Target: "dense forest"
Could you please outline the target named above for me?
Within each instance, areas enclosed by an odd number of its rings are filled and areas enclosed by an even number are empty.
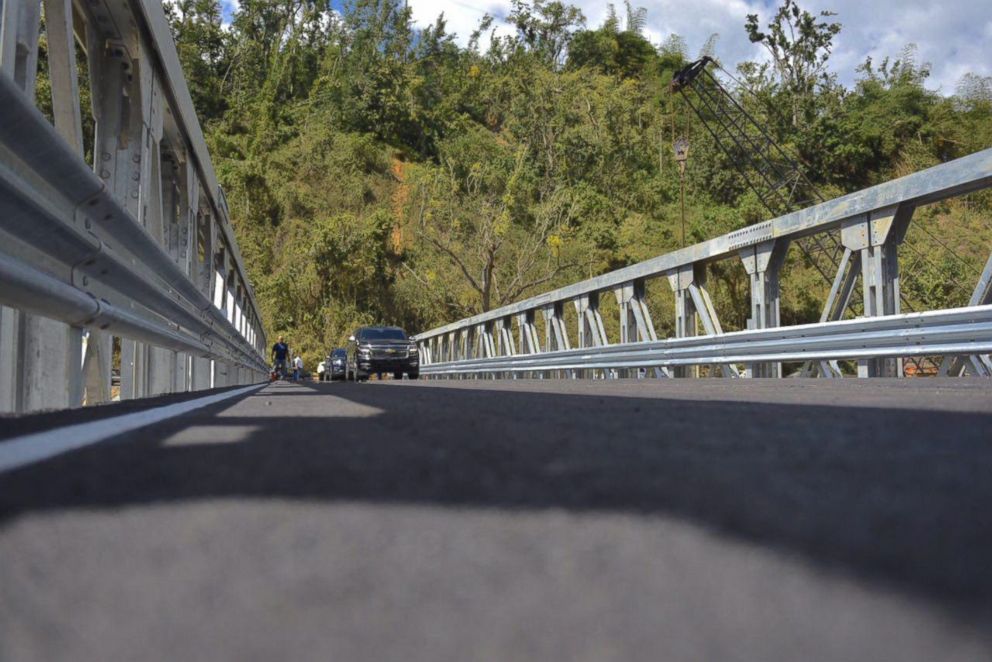
[[[679,177],[671,145],[683,135],[691,144],[685,182],[687,242],[697,242],[768,218],[767,212],[683,101],[667,89],[673,73],[700,55],[718,56],[718,38],[693,53],[677,34],[656,45],[643,36],[646,11],[626,3],[593,28],[577,8],[552,0],[514,0],[507,19],[515,34],[494,33],[494,18],[484,18],[463,48],[447,30],[443,16],[427,29],[415,28],[403,0],[352,0],[335,12],[327,0],[244,0],[226,25],[217,0],[173,0],[167,7],[180,55],[270,334],[283,333],[309,362],[341,343],[359,323],[390,322],[418,331],[675,249],[681,242]],[[881,62],[865,61],[852,88],[841,85],[828,67],[832,41],[843,28],[841,16],[811,14],[786,0],[767,26],[751,16],[741,30],[768,51],[767,62],[718,63],[732,76],[732,92],[802,164],[821,194],[832,197],[992,146],[992,79],[966,75],[951,97],[927,91],[928,64],[917,61],[913,45]],[[992,243],[992,196],[983,193],[919,210],[908,239],[904,286],[913,299],[934,306],[964,304]],[[815,320],[828,285],[791,252],[781,310],[784,323]],[[746,274],[729,261],[712,269],[710,284],[725,330],[743,327],[748,313]],[[672,324],[671,293],[661,280],[648,289],[660,335]]]

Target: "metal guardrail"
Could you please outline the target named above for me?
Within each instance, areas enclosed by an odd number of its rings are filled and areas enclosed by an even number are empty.
[[[464,360],[421,366],[421,374],[437,376],[519,374],[545,374],[550,371],[660,369],[668,370],[681,366],[735,364],[739,363],[827,361],[889,357],[984,354],[992,351],[992,305],[890,316],[729,333],[719,336],[704,336],[637,343],[491,359]]]
[[[806,362],[803,375],[843,376],[836,359],[857,359],[859,376],[902,376],[902,358],[921,355],[946,357],[940,371],[947,375],[975,374],[992,377],[992,365],[987,356],[991,330],[985,322],[967,327],[974,337],[961,344],[945,321],[963,313],[956,311],[900,316],[899,249],[917,207],[992,186],[992,148],[914,174],[744,228],[710,240],[416,335],[421,351],[423,374],[438,376],[467,375],[508,376],[540,371],[572,376],[579,370],[655,367],[654,375],[692,376],[700,371],[685,366],[716,365],[711,374],[781,377],[781,361]],[[845,250],[819,324],[782,328],[779,320],[780,272],[787,250],[794,239],[838,229]],[[706,287],[707,267],[714,262],[739,258],[750,278],[751,315],[747,331],[724,335]],[[645,296],[648,280],[664,278],[675,294],[675,339],[658,341]],[[619,338],[608,338],[599,309],[600,296],[614,294],[620,311]],[[992,305],[992,256],[971,296],[971,306]],[[855,321],[841,319],[860,278],[865,317]],[[570,304],[575,306],[577,351],[573,350],[563,310]],[[905,324],[920,324],[921,339],[911,344],[899,343]],[[870,331],[881,335],[876,343],[859,346],[855,338]],[[780,344],[779,350],[756,350],[766,341]],[[543,342],[536,322],[543,319]],[[737,363],[747,363],[742,373]]]
[[[191,101],[161,3],[153,0],[118,3],[99,1],[44,0],[53,122],[34,107],[41,0],[5,0],[0,11],[0,304],[0,411],[29,411],[110,400],[114,337],[118,338],[122,399],[260,381],[267,375],[265,333]],[[84,145],[79,89],[76,56],[77,41],[85,54],[96,129],[91,145]],[[91,150],[93,168],[83,158]]]

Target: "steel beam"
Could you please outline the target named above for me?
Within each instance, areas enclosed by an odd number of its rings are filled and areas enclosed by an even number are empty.
[[[785,259],[789,246],[789,240],[772,240],[742,249],[739,254],[750,280],[751,308],[751,316],[748,322],[748,328],[761,329],[778,327],[780,323],[780,271]],[[748,364],[747,375],[753,377],[781,377],[781,363],[771,364]]]
[[[859,251],[862,276],[862,289],[864,301],[864,316],[870,317],[900,314],[898,246],[903,241],[915,208],[908,203],[882,208],[843,223],[841,235],[844,248],[853,251]],[[863,359],[858,362],[858,377],[884,376],[889,377],[902,376],[902,361],[898,358]]]

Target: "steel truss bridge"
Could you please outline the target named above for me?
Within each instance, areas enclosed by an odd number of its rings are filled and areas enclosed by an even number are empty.
[[[122,399],[262,381],[266,373],[266,339],[254,297],[160,3],[155,0],[128,3],[12,0],[3,3],[0,54],[0,214],[0,411],[23,412],[110,401],[114,342],[117,338]],[[992,376],[992,311],[992,259],[986,264],[966,309],[901,314],[899,247],[918,207],[989,187],[992,182],[992,149],[915,174],[732,232],[726,235],[417,335],[426,377],[747,376],[782,377],[782,362],[802,362],[804,376],[841,377],[841,360],[856,360],[858,376],[901,376],[903,358],[941,357],[940,374]],[[839,234],[844,250],[819,324],[780,327],[780,273],[789,247],[816,235]],[[707,289],[708,266],[722,260],[741,260],[750,280],[751,313],[747,331],[724,333]],[[675,338],[658,338],[645,293],[660,280],[675,293]],[[36,82],[42,7],[51,91],[51,118],[37,108]],[[603,297],[615,296],[619,311],[619,333],[610,338],[599,307]],[[92,107],[80,107],[79,58],[85,60]],[[842,319],[860,280],[864,315],[857,319]],[[82,118],[89,113],[96,123],[90,144],[85,144]],[[576,325],[570,330],[565,311],[574,305]]]
[[[919,207],[992,186],[992,149],[420,334],[421,381],[269,384],[265,330],[159,0],[0,0],[0,660],[348,659],[361,660],[845,659],[968,660],[992,658],[992,443],[992,257],[964,308],[905,313],[900,310],[900,245]],[[781,270],[791,244],[825,233],[840,236],[843,252],[818,324],[780,325]],[[713,264],[739,260],[749,277],[751,312],[747,330],[724,333],[706,281]],[[911,357],[929,357],[949,379],[827,379],[840,376],[899,377]],[[659,286],[674,300],[674,338],[660,338],[652,318]],[[36,92],[41,65],[51,84],[50,104]],[[744,379],[790,374],[819,379]],[[47,61],[38,61],[43,23]]]
[[[988,259],[965,308],[901,314],[899,249],[918,207],[992,187],[992,150],[986,150],[933,168],[731,232],[726,235],[419,334],[423,374],[438,378],[674,376],[782,377],[782,362],[800,362],[803,376],[843,377],[840,360],[856,361],[858,377],[903,377],[902,360],[909,357],[939,357],[941,376],[992,375],[992,254]],[[818,324],[780,326],[781,271],[789,247],[799,240],[833,232],[840,235],[843,252]],[[706,285],[709,266],[724,260],[740,260],[750,279],[751,313],[746,331],[724,333]],[[675,338],[658,338],[647,303],[646,291],[658,281],[673,291],[675,304]],[[603,297],[615,296],[620,316],[618,337],[608,337],[600,307]],[[842,319],[860,281],[864,314],[856,319]],[[574,336],[569,334],[566,310],[574,305]]]

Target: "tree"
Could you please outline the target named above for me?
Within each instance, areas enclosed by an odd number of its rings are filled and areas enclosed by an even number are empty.
[[[163,5],[173,33],[180,62],[200,121],[206,123],[220,118],[228,107],[222,89],[226,58],[219,0],[174,0]]]
[[[512,302],[534,288],[551,282],[556,276],[575,265],[561,261],[562,233],[572,218],[572,206],[567,193],[561,189],[551,191],[537,203],[537,181],[526,148],[512,150],[477,132],[459,137],[445,147],[440,167],[429,169],[419,186],[412,212],[419,236],[436,256],[430,263],[447,262],[458,276],[455,281],[468,292],[456,297],[467,311],[480,312]],[[420,276],[425,285],[437,280],[436,276]]]
[[[801,9],[795,0],[785,0],[767,25],[766,32],[759,29],[757,14],[748,14],[745,27],[751,42],[761,44],[770,54],[783,92],[791,110],[791,121],[794,128],[799,128],[810,120],[814,106],[814,93],[818,84],[828,76],[826,66],[834,38],[842,28],[839,23],[820,20],[809,12]],[[819,14],[819,19],[827,19],[837,14],[822,10]]]
[[[558,68],[562,65],[574,32],[585,24],[585,18],[578,8],[556,0],[512,0],[512,8],[507,21],[516,27],[519,41],[526,50],[537,55],[542,62],[554,68]]]
[[[625,29],[620,30],[620,22],[613,5],[609,5],[607,20],[598,30],[585,30],[576,32],[569,47],[568,64],[570,68],[593,67],[607,74],[626,78],[642,76],[657,60],[657,52],[650,42],[641,35],[645,20],[645,10],[641,8],[636,9],[627,1],[627,16]]]

